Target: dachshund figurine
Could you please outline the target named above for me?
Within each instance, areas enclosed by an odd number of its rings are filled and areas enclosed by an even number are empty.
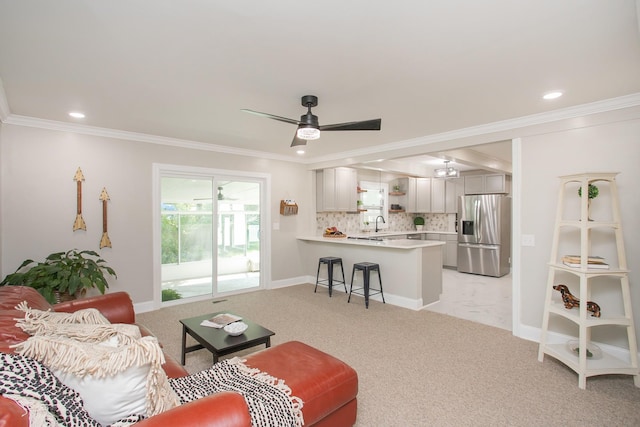
[[[580,300],[572,295],[567,286],[563,284],[553,286],[553,288],[561,293],[565,308],[570,309],[580,306]],[[596,303],[588,300],[587,305],[587,311],[592,312],[591,317],[600,317],[601,313],[600,306]]]

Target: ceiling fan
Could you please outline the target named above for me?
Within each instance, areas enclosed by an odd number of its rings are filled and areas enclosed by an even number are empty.
[[[217,186],[218,191],[217,198],[219,200],[236,200],[235,198],[231,198],[227,197],[222,193],[223,189],[223,186],[219,186],[218,188]]]
[[[238,199],[227,197],[222,193],[224,187],[222,186],[227,184],[221,184],[223,185],[217,187],[218,192],[216,197],[218,201],[226,200],[231,201],[236,200]],[[212,198],[210,197],[206,197],[202,198],[195,198],[192,200],[197,201],[208,200],[212,200]]]
[[[301,98],[301,104],[308,109],[307,113],[301,116],[299,120],[291,119],[270,114],[246,109],[240,110],[245,112],[269,118],[287,123],[298,125],[298,128],[292,142],[291,147],[297,146],[306,145],[307,141],[320,138],[320,131],[347,131],[360,130],[379,131],[381,128],[381,119],[377,119],[324,125],[319,125],[318,117],[311,112],[311,108],[318,105],[318,98],[313,95],[306,95]]]

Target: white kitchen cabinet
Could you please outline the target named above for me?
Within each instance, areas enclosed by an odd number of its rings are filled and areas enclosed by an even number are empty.
[[[445,241],[445,245],[443,248],[443,266],[457,268],[457,234],[440,234],[440,240]]]
[[[416,212],[423,213],[431,213],[431,178],[416,178]]]
[[[431,181],[431,198],[430,211],[428,212],[435,213],[445,213],[445,203],[446,183],[446,179],[432,178]]]
[[[404,208],[407,213],[418,213],[417,206],[417,178],[411,177],[404,178],[399,178],[397,181],[401,188],[406,194],[405,194],[403,202],[405,203]]]
[[[325,169],[316,172],[316,208],[317,212],[337,211],[357,211],[357,169],[340,167],[338,168]]]
[[[445,213],[457,213],[458,209],[458,197],[464,194],[464,184],[462,178],[454,178],[445,180]]]
[[[502,174],[485,174],[481,175],[469,175],[464,177],[464,194],[487,194],[506,193],[510,193],[511,181],[510,175]]]
[[[443,262],[443,266],[448,267],[457,268],[457,234],[443,233],[426,233],[426,240],[437,240],[445,242],[445,244],[442,248]]]

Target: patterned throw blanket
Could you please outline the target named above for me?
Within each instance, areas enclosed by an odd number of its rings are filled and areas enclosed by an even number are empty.
[[[169,380],[171,386],[178,395],[182,403],[193,401],[208,395],[224,391],[232,391],[240,393],[244,398],[249,408],[253,426],[283,426],[300,427],[304,424],[302,412],[303,403],[301,399],[291,395],[291,389],[281,380],[273,377],[257,369],[248,367],[238,358],[224,360],[216,364],[211,368],[189,376]]]
[[[242,394],[249,407],[253,426],[302,426],[304,422],[301,410],[303,405],[300,399],[291,395],[291,390],[284,382],[259,371],[248,367],[238,358],[225,360],[204,371],[186,377],[169,380],[172,387],[184,403],[221,391],[234,391]],[[36,360],[19,355],[0,353],[0,394],[15,401],[29,411],[30,425],[40,427],[76,426],[101,427],[84,409],[82,400],[79,394],[61,383],[49,369]],[[137,416],[133,416],[113,424],[113,427],[121,427],[130,426],[141,419]]]

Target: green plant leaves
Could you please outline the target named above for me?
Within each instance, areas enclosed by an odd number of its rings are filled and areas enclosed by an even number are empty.
[[[37,289],[51,304],[56,302],[55,292],[62,293],[66,292],[73,295],[84,289],[97,288],[103,295],[109,286],[105,276],[112,276],[117,279],[115,271],[106,265],[106,261],[99,257],[98,253],[89,250],[79,251],[75,249],[65,252],[59,252],[53,253],[46,257],[44,262],[36,263],[30,259],[24,261],[15,272],[6,276],[0,285],[16,285],[29,286]]]
[[[588,187],[588,199],[592,199],[598,196],[599,192],[599,190],[597,186],[593,184],[589,184]],[[578,194],[581,198],[582,192],[582,187],[578,187]]]

